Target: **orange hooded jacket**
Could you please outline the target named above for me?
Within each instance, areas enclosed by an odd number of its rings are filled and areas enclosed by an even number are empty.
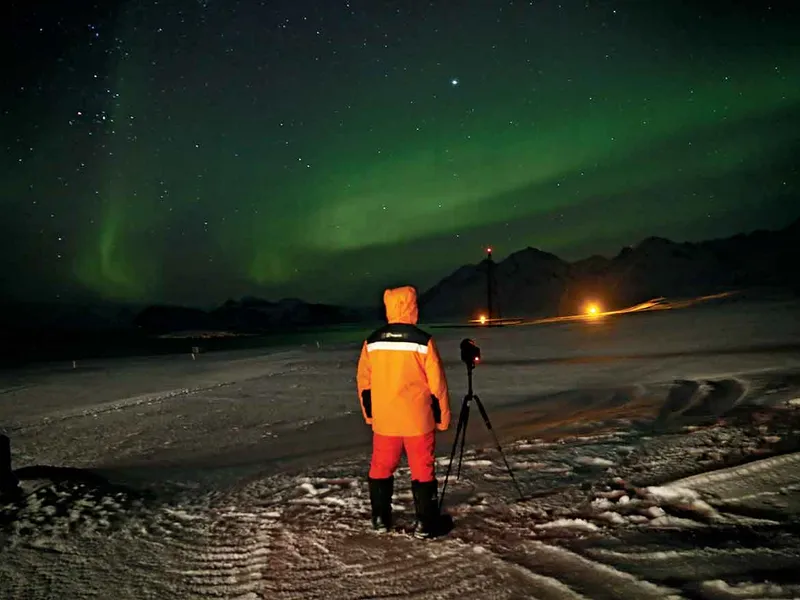
[[[374,332],[363,344],[357,368],[357,386],[363,415],[367,423],[372,425],[374,433],[387,436],[415,436],[424,435],[434,430],[445,431],[449,426],[451,416],[447,383],[440,357],[432,336],[416,327],[418,312],[416,290],[410,286],[385,290],[384,299],[388,324]]]

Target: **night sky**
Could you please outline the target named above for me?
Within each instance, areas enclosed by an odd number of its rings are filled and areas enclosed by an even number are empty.
[[[171,0],[19,3],[1,27],[6,58],[0,124],[3,146],[0,233],[0,296],[22,300],[169,302],[206,307],[248,294],[273,299],[290,296],[313,301],[371,304],[385,285],[412,283],[424,289],[462,264],[480,262],[484,246],[493,245],[497,259],[530,245],[574,261],[594,253],[609,255],[652,234],[691,241],[786,225],[800,214],[800,43],[800,3],[652,1],[509,1]]]

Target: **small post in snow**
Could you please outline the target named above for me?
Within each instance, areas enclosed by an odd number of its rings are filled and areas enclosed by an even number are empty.
[[[5,435],[0,435],[0,495],[6,492],[11,492],[18,490],[19,482],[17,478],[14,474],[11,465],[10,439]]]
[[[10,439],[5,435],[0,435],[0,481],[4,481],[7,474],[12,473],[11,464]]]

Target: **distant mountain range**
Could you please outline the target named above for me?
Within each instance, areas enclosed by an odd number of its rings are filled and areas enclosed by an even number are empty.
[[[726,291],[759,288],[791,290],[800,293],[800,276],[796,275],[800,260],[800,219],[780,231],[761,231],[697,243],[678,243],[652,236],[634,247],[625,247],[613,258],[595,256],[571,263],[529,246],[492,265],[494,317],[537,317],[576,314],[587,301],[597,301],[605,309],[621,308],[659,297],[690,297]],[[28,332],[84,332],[100,334],[113,331],[157,335],[182,332],[266,333],[353,323],[375,323],[384,317],[379,309],[358,309],[326,304],[308,303],[298,299],[285,299],[275,302],[248,296],[239,300],[230,300],[210,311],[180,306],[82,305],[51,303],[0,304],[0,329],[9,335],[30,337]],[[420,295],[421,317],[424,322],[472,319],[487,310],[487,259],[480,263],[462,266]]]
[[[184,353],[196,345],[205,351],[253,348],[264,346],[263,334],[275,334],[335,325],[375,323],[379,320],[378,311],[359,310],[324,304],[310,304],[294,298],[273,302],[256,298],[243,298],[239,300],[230,300],[210,311],[190,307],[163,305],[140,306],[93,303],[76,304],[39,302],[31,303],[0,303],[0,368],[18,366],[37,361],[77,361],[78,365],[85,359]],[[272,342],[280,343],[278,335]]]
[[[596,256],[570,263],[552,254],[529,247],[491,265],[493,277],[493,317],[537,317],[577,314],[588,301],[596,301],[606,309],[618,309],[659,297],[691,297],[732,290],[765,289],[782,289],[800,293],[800,218],[785,228],[778,231],[761,231],[695,243],[677,243],[660,237],[649,237],[634,247],[625,247],[613,258]],[[478,264],[462,266],[420,296],[421,312],[426,320],[475,318],[487,309],[487,259]]]
[[[299,328],[357,323],[378,318],[377,312],[373,314],[367,311],[327,304],[307,303],[298,299],[283,299],[277,302],[251,297],[247,297],[240,300],[229,300],[219,307],[207,312],[199,309],[176,306],[168,306],[158,305],[147,307],[136,316],[133,322],[136,327],[151,333],[164,333],[176,331],[213,331],[217,330],[244,333],[259,333],[295,330]]]

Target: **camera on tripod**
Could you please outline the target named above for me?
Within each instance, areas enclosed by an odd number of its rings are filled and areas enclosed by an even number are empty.
[[[474,368],[476,364],[480,362],[481,357],[481,353],[480,349],[473,340],[466,338],[460,343],[461,360],[467,365],[468,369]]]
[[[439,508],[442,508],[450,474],[457,448],[460,446],[457,475],[459,479],[461,469],[470,409],[470,404],[474,401],[477,406],[486,427],[492,434],[497,448],[505,464],[507,470],[519,493],[520,499],[524,500],[524,495],[510,467],[497,437],[493,429],[487,412],[480,399],[473,391],[473,370],[475,366],[481,359],[481,350],[472,339],[466,338],[460,343],[461,360],[466,364],[468,379],[468,388],[462,404],[452,448],[439,502]]]

